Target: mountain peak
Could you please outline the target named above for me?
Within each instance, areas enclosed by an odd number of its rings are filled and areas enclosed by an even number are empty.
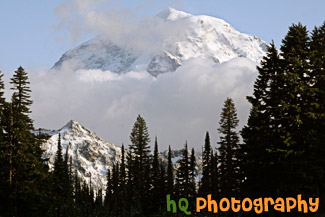
[[[113,165],[121,160],[121,147],[112,144],[99,137],[93,132],[75,120],[70,120],[66,125],[59,130],[51,130],[43,131],[43,133],[49,135],[50,137],[42,146],[44,153],[43,157],[50,160],[48,162],[50,169],[53,169],[57,150],[58,137],[60,132],[61,137],[62,153],[64,153],[64,159],[65,157],[71,158],[73,167],[76,169],[78,176],[88,183],[92,182],[96,186],[96,190],[101,189],[105,189],[107,169],[111,169]],[[66,152],[69,156],[65,156]]]
[[[76,130],[87,129],[85,130],[90,131],[77,121],[75,120],[71,120],[61,128],[60,127],[59,131],[66,132],[64,131]]]
[[[70,128],[70,129],[74,127],[75,126],[77,126],[82,125],[80,123],[74,120],[70,120],[66,125],[65,124],[63,128],[62,126],[62,130],[64,128]]]
[[[136,37],[138,41],[132,41],[130,48],[120,41],[116,44],[108,38],[100,41],[99,37],[84,43],[79,46],[64,53],[60,59],[52,68],[59,69],[67,62],[71,62],[74,70],[83,69],[94,69],[107,70],[119,74],[126,73],[132,71],[146,71],[154,76],[164,73],[173,72],[183,65],[184,62],[193,58],[199,58],[204,59],[213,64],[226,62],[234,58],[243,57],[249,59],[259,65],[262,58],[266,53],[268,44],[262,40],[255,36],[239,32],[229,24],[223,20],[214,17],[201,15],[197,16],[172,8],[168,8],[155,16],[161,20],[163,24],[157,26],[157,19],[148,19],[148,22],[139,23],[139,29],[146,28],[145,34],[141,33],[141,37]],[[153,49],[137,49],[138,44],[142,44],[141,40],[145,40],[145,43],[153,43]],[[157,39],[152,40],[151,34],[158,34]],[[132,31],[124,34],[140,34]],[[125,35],[128,39],[133,37],[133,35]],[[137,44],[133,49],[132,44]]]
[[[190,14],[182,11],[177,10],[173,8],[170,7],[157,14],[157,17],[159,17],[163,19],[163,20],[174,21],[183,18],[192,16],[194,16]]]

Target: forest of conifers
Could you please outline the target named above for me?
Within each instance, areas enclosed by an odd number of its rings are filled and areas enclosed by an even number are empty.
[[[202,159],[202,178],[197,182],[197,165],[194,149],[188,151],[186,143],[176,169],[172,163],[170,146],[168,156],[168,165],[164,164],[159,157],[157,137],[154,142],[154,153],[150,151],[150,138],[145,121],[139,114],[130,135],[130,144],[127,150],[122,147],[122,160],[114,165],[112,170],[107,172],[107,188],[95,192],[91,184],[81,182],[68,159],[63,156],[59,138],[54,169],[49,171],[46,159],[42,158],[43,152],[40,146],[48,137],[34,131],[33,122],[29,116],[32,102],[30,98],[31,91],[28,75],[21,66],[15,71],[10,81],[12,96],[9,102],[4,96],[5,90],[2,73],[0,77],[0,197],[1,202],[0,216],[57,216],[108,216],[134,217],[153,216],[183,216],[182,211],[175,214],[166,211],[166,195],[170,194],[173,199],[185,197],[190,201],[190,209],[195,216],[255,216],[256,213],[230,212],[217,214],[205,212],[195,213],[194,198],[212,194],[213,198],[232,197],[240,198],[279,197],[295,197],[300,193],[304,198],[315,197],[320,198],[319,211],[306,214],[296,211],[289,213],[280,213],[273,210],[260,214],[260,216],[325,216],[325,175],[325,23],[309,32],[301,23],[291,26],[279,49],[276,49],[273,43],[269,46],[267,53],[257,68],[258,76],[254,84],[253,95],[246,98],[252,104],[247,124],[238,133],[236,129],[238,124],[237,112],[232,98],[226,98],[220,117],[218,132],[220,136],[217,148],[212,148],[208,131],[202,144],[203,148]]]

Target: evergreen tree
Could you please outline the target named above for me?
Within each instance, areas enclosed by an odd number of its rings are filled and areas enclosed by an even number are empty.
[[[313,92],[310,86],[313,81],[311,74],[309,55],[309,39],[307,28],[300,23],[297,25],[292,25],[282,43],[281,50],[282,62],[284,86],[284,92],[282,95],[282,100],[277,107],[280,115],[273,117],[280,126],[281,131],[286,133],[278,143],[278,152],[282,153],[280,157],[281,174],[282,178],[278,190],[283,194],[290,195],[304,192],[306,194],[312,193],[310,189],[313,182],[309,173],[309,165],[311,162],[308,158],[308,152],[312,146],[311,141],[311,133],[314,127],[309,124],[310,114],[313,113]],[[272,137],[278,138],[277,134]]]
[[[74,210],[70,208],[73,207],[73,202],[74,204],[73,197],[73,187],[72,170],[71,166],[72,162],[72,158],[70,158],[68,152],[70,144],[71,145],[70,142],[66,149],[64,161],[64,169],[63,186],[64,204],[65,216],[73,216],[74,212]]]
[[[150,209],[152,214],[156,212],[159,210],[160,202],[161,202],[160,181],[160,172],[159,157],[158,146],[157,137],[155,137],[154,154],[153,156],[151,178],[152,182],[151,193],[151,199],[150,199],[152,208],[151,206]]]
[[[190,191],[189,191],[191,198],[195,198],[194,197],[196,193],[196,177],[197,173],[196,166],[196,160],[194,147],[193,149],[192,147],[189,165],[189,178],[190,184],[189,182],[190,187]]]
[[[132,188],[128,190],[132,190],[132,207],[131,216],[143,215],[141,210],[145,210],[146,203],[148,202],[149,198],[148,198],[150,186],[150,145],[149,147],[150,140],[147,126],[145,121],[139,114],[133,128],[130,137],[131,144],[129,145],[130,151],[128,161],[130,180],[129,180],[132,185],[128,187]]]
[[[105,216],[104,210],[103,207],[103,198],[102,189],[99,189],[97,192],[94,204],[94,208],[93,211],[92,216],[100,217],[101,216]]]
[[[112,207],[112,203],[113,197],[112,199],[113,191],[111,176],[111,173],[109,167],[107,170],[107,176],[106,174],[107,180],[105,195],[104,206],[106,212],[105,212],[108,216],[110,213],[110,211]]]
[[[177,169],[176,178],[176,182],[177,196],[182,197],[188,198],[192,195],[190,195],[192,186],[191,184],[190,175],[190,160],[188,155],[188,151],[187,142],[186,142],[183,149],[182,150],[182,158],[178,161],[179,165],[179,168]]]
[[[282,42],[280,58],[273,44],[269,47],[267,55],[258,68],[259,76],[255,83],[253,96],[247,98],[252,104],[252,108],[247,126],[242,131],[244,142],[242,149],[245,154],[242,163],[245,181],[242,190],[253,193],[258,192],[264,195],[286,196],[301,193],[305,195],[321,195],[321,187],[324,180],[323,160],[324,148],[320,141],[324,141],[324,125],[321,118],[325,112],[320,109],[324,104],[324,100],[318,100],[324,95],[317,97],[322,87],[318,86],[318,82],[322,82],[322,53],[322,37],[319,28],[315,29],[310,40],[306,27],[300,24],[290,26],[288,33]]]
[[[237,117],[237,112],[234,104],[232,98],[227,98],[224,104],[221,115],[220,126],[218,130],[220,134],[220,142],[217,143],[221,146],[218,149],[220,153],[219,159],[220,167],[220,187],[222,195],[226,196],[231,195],[235,195],[238,191],[240,181],[239,176],[238,154],[239,144],[239,137],[236,131],[237,126],[239,121]]]
[[[174,191],[174,170],[172,160],[171,152],[171,148],[169,145],[168,153],[168,157],[167,174],[167,184],[166,182],[167,188],[167,194],[173,195]]]
[[[119,168],[119,164],[117,162],[116,166],[115,164],[113,164],[112,177],[112,191],[113,191],[112,195],[112,199],[111,210],[113,214],[113,216],[119,216],[120,214],[120,205],[119,203],[121,199],[120,194],[120,182],[119,178],[120,178]]]
[[[8,144],[9,162],[9,183],[10,195],[8,200],[11,205],[8,206],[9,212],[14,216],[38,216],[45,215],[47,211],[46,207],[48,200],[46,192],[48,188],[48,168],[45,164],[42,155],[43,152],[36,140],[35,135],[31,132],[33,129],[33,123],[29,116],[31,103],[30,96],[29,78],[27,74],[21,66],[15,72],[10,82],[12,86],[11,90],[13,90],[12,101],[7,107],[5,112],[7,117],[5,129],[5,140]]]
[[[218,195],[220,191],[219,190],[219,177],[220,179],[218,163],[218,158],[217,151],[214,155],[212,148],[211,150],[210,163],[211,179],[211,194],[214,195]]]
[[[7,208],[9,205],[7,201],[8,198],[10,194],[9,189],[9,183],[11,159],[10,150],[10,145],[9,141],[8,136],[5,132],[7,123],[8,121],[8,110],[9,104],[5,102],[4,93],[4,88],[5,88],[3,80],[3,75],[1,71],[0,72],[0,163],[1,161],[0,168],[0,197],[1,201],[4,201],[0,208],[0,215],[4,215],[8,212]]]
[[[202,155],[202,174],[201,185],[199,191],[200,195],[204,196],[213,193],[211,192],[212,188],[212,176],[211,165],[212,161],[211,156],[211,151],[212,153],[210,142],[210,137],[208,132],[206,132],[206,134],[204,148]]]
[[[65,210],[66,212],[65,205],[65,183],[65,177],[67,176],[65,163],[63,159],[62,152],[61,139],[60,132],[59,132],[57,149],[56,156],[54,164],[53,179],[52,187],[53,199],[53,215],[57,217],[60,217],[65,215]]]
[[[128,211],[127,206],[128,206],[127,195],[128,197],[127,190],[127,178],[126,173],[125,156],[125,151],[123,143],[122,146],[121,151],[122,153],[120,171],[120,191],[121,197],[120,201],[121,211],[121,216],[127,216]]]
[[[322,156],[325,156],[325,149],[324,145],[325,137],[325,21],[321,27],[315,27],[312,33],[310,47],[310,52],[311,78],[314,82],[311,83],[312,96],[308,100],[312,100],[309,104],[312,108],[309,114],[309,119],[307,123],[308,124],[306,128],[309,129],[309,142],[311,147],[308,151],[308,157],[310,172],[309,177],[313,177],[314,186],[313,190],[315,194],[320,196],[320,201],[324,200],[320,203],[320,207],[324,207],[325,189],[325,158]],[[322,208],[321,212],[324,212],[324,208]]]
[[[81,199],[82,201],[81,194],[81,190],[82,192],[80,178],[78,177],[78,173],[77,169],[75,169],[74,174],[74,205],[73,209],[75,213],[75,216],[81,216]]]
[[[255,82],[253,96],[247,97],[248,101],[252,104],[247,126],[242,129],[242,135],[244,142],[241,146],[241,163],[240,167],[244,174],[243,180],[245,180],[242,186],[241,190],[243,194],[252,196],[269,195],[267,196],[276,195],[278,191],[276,187],[279,177],[280,165],[279,160],[281,153],[278,152],[282,139],[285,135],[285,131],[281,131],[279,119],[274,117],[279,117],[280,113],[279,108],[282,101],[282,96],[284,94],[284,73],[281,61],[278,52],[273,43],[268,48],[268,52],[261,62],[261,67],[257,67],[259,74]]]
[[[160,203],[160,212],[165,212],[166,210],[165,201],[167,193],[166,192],[166,173],[165,168],[163,164],[164,163],[160,163],[160,169],[159,186],[159,198],[158,196]]]

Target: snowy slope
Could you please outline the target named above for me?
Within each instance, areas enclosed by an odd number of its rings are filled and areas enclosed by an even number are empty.
[[[154,29],[159,24],[163,23],[167,30],[169,29],[173,30],[173,34],[162,34],[163,40],[159,41],[159,48],[153,52],[149,50],[151,49],[138,51],[126,46],[118,46],[112,43],[110,39],[97,37],[94,39],[84,43],[77,47],[70,50],[63,54],[59,61],[52,67],[59,70],[64,64],[73,63],[74,70],[81,69],[95,69],[108,70],[118,73],[123,73],[131,71],[136,71],[145,70],[155,76],[161,73],[172,72],[182,65],[187,59],[200,57],[208,59],[216,63],[221,63],[237,57],[245,57],[257,63],[261,60],[262,56],[265,55],[267,43],[255,36],[242,33],[236,30],[229,24],[221,19],[202,15],[196,16],[169,8],[144,22],[140,23],[139,27],[147,30]]]
[[[92,131],[88,129],[76,121],[70,120],[65,126],[58,130],[42,130],[43,133],[51,136],[48,141],[44,143],[42,147],[44,151],[44,158],[49,158],[49,165],[50,169],[53,169],[55,159],[55,155],[57,151],[58,134],[60,131],[63,156],[65,157],[66,150],[68,147],[68,157],[72,159],[73,170],[76,169],[79,177],[80,177],[89,184],[90,178],[92,183],[96,190],[100,188],[105,189],[106,183],[106,177],[107,169],[112,168],[113,164],[121,160],[121,147],[112,144],[99,137]]]

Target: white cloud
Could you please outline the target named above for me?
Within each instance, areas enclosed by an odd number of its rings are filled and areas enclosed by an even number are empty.
[[[143,7],[143,1],[138,1],[137,5],[137,9],[132,8],[127,8],[123,5],[123,1],[99,0],[95,0],[91,1],[87,0],[66,0],[54,11],[59,21],[55,28],[59,31],[67,33],[66,37],[75,41],[81,38],[82,35],[86,33],[92,33],[99,36],[104,39],[107,39],[114,44],[120,47],[126,47],[140,53],[144,50],[148,53],[148,49],[152,52],[159,51],[164,41],[177,37],[179,38],[180,29],[185,28],[180,22],[179,24],[165,22],[161,19],[155,16],[148,18],[139,14],[148,8]],[[168,5],[181,5],[180,1],[174,1],[167,1],[166,3],[159,6],[161,10],[166,9]],[[151,4],[159,4],[152,1]],[[144,2],[147,4],[150,2],[146,1]]]
[[[203,145],[205,132],[209,130],[214,144],[217,142],[217,132],[219,117],[224,100],[228,97],[233,97],[237,107],[241,126],[246,122],[250,106],[245,97],[251,94],[256,76],[255,64],[246,58],[238,58],[222,64],[214,64],[203,59],[192,59],[186,62],[176,72],[163,74],[155,78],[151,76],[146,72],[132,72],[119,75],[109,71],[93,70],[86,70],[74,71],[67,66],[62,71],[38,72],[30,73],[34,104],[32,108],[36,127],[41,127],[58,129],[71,119],[75,119],[96,132],[100,136],[115,144],[129,144],[129,134],[137,115],[141,114],[147,122],[151,137],[158,136],[161,148],[166,148],[169,144],[176,148],[182,147],[186,139],[191,146],[199,148]]]

